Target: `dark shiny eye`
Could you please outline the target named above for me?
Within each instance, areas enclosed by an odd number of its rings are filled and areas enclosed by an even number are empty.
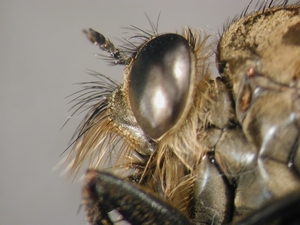
[[[138,52],[132,65],[128,80],[129,96],[130,105],[134,115],[139,125],[148,136],[153,139],[159,139],[167,133],[172,128],[177,124],[187,107],[187,99],[190,92],[193,72],[192,65],[192,53],[188,41],[183,37],[177,34],[165,34],[154,38],[147,42]]]

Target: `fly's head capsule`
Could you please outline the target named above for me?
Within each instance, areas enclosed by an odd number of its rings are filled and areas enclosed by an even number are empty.
[[[181,118],[185,115],[189,108],[189,101],[193,88],[193,80],[195,76],[195,56],[187,40],[180,35],[170,33],[155,37],[147,42],[140,48],[131,64],[129,66],[129,70],[125,86],[128,90],[128,96],[131,109],[139,125],[148,137],[156,140],[161,138],[173,128],[180,123]]]
[[[209,36],[202,37],[200,31],[187,29],[183,30],[182,34],[170,33],[162,34],[143,32],[143,35],[135,35],[138,39],[137,44],[130,42],[130,48],[118,49],[110,40],[94,30],[85,31],[89,40],[110,54],[110,59],[116,64],[125,65],[123,84],[118,85],[109,78],[100,74],[95,75],[102,80],[98,82],[91,82],[90,86],[85,87],[84,92],[79,92],[79,109],[88,105],[90,110],[75,134],[74,146],[69,156],[71,174],[77,173],[85,161],[89,159],[89,167],[99,169],[107,168],[108,164],[113,171],[131,181],[143,185],[147,188],[167,198],[171,202],[177,202],[178,207],[188,212],[189,199],[182,200],[179,193],[192,193],[192,182],[195,177],[195,173],[186,171],[194,171],[194,166],[200,162],[204,153],[200,146],[198,133],[199,123],[199,116],[205,116],[203,112],[198,110],[203,101],[203,93],[207,86],[213,85],[208,79],[210,75],[209,64],[209,59],[212,54],[211,46],[207,44]],[[183,181],[187,184],[179,186]],[[204,80],[208,82],[199,82]]]

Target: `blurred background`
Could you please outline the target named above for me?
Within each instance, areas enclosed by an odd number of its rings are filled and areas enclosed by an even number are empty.
[[[67,153],[62,154],[67,147],[71,137],[77,126],[84,115],[74,116],[68,124],[61,130],[60,129],[70,115],[68,101],[65,97],[79,89],[74,83],[94,80],[85,72],[89,69],[97,71],[121,81],[123,66],[110,66],[93,55],[101,52],[88,41],[82,33],[82,29],[90,27],[101,32],[116,44],[121,42],[117,40],[128,36],[121,28],[133,25],[143,29],[151,29],[145,14],[155,23],[160,12],[159,32],[171,32],[180,31],[183,26],[189,26],[202,29],[208,33],[217,36],[234,16],[238,15],[248,4],[250,0],[162,1],[112,1],[90,0],[86,1],[54,0],[49,1],[43,0],[0,0],[0,101],[1,105],[0,128],[0,224],[45,225],[78,225],[87,224],[84,220],[83,209],[78,210],[80,205],[80,182],[76,179],[72,181],[61,175],[64,168],[52,170]]]

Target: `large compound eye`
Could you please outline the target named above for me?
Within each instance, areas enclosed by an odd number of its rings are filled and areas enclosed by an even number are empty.
[[[191,86],[192,68],[191,50],[188,41],[178,34],[164,34],[153,39],[146,43],[138,52],[134,61],[130,72],[128,81],[129,95],[129,99],[132,111],[139,125],[148,136],[153,139],[159,139],[171,129],[180,119],[186,109]]]

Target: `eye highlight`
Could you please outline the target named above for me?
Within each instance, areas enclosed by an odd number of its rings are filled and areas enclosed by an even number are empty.
[[[187,99],[189,96],[191,83],[194,76],[192,67],[193,59],[191,48],[187,40],[180,35],[171,33],[158,36],[150,40],[140,49],[132,63],[128,79],[128,86],[129,100],[132,111],[139,125],[148,136],[153,139],[159,139],[175,126],[187,107]]]

